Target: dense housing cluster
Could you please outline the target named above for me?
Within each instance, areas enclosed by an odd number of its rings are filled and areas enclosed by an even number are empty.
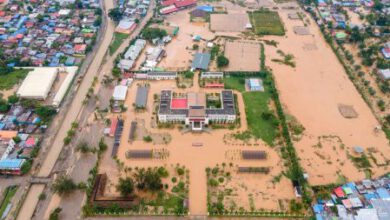
[[[87,1],[81,1],[76,4],[75,1],[57,1],[53,0],[45,1],[27,1],[29,2],[11,0],[0,12],[0,23],[2,23],[0,30],[0,47],[4,50],[4,54],[7,54],[6,59],[8,67],[19,66],[58,66],[62,64],[70,66],[79,64],[87,52],[91,50],[94,44],[97,32],[101,22],[101,9],[98,7],[100,2],[95,0]]]
[[[23,174],[22,170],[22,165],[29,159],[36,156],[36,153],[40,138],[37,134],[42,132],[45,126],[41,126],[42,122],[41,118],[36,113],[33,109],[23,107],[19,105],[13,105],[6,114],[0,114],[0,174],[8,174],[19,175]]]
[[[354,219],[358,220],[369,219],[381,220],[390,219],[390,180],[388,175],[380,178],[371,180],[367,179],[357,182],[350,182],[334,188],[330,197],[330,199],[319,199],[316,204],[313,205],[313,209],[316,215],[316,220],[332,218],[335,214],[330,210],[336,210],[337,216],[342,219]]]

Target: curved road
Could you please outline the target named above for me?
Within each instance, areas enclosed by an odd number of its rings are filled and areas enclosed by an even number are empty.
[[[142,29],[153,15],[154,5],[155,1],[151,1],[147,15],[136,29],[122,44],[115,53],[106,60],[105,58],[115,30],[115,24],[109,19],[107,14],[110,9],[114,8],[113,0],[104,0],[105,10],[105,15],[107,22],[106,29],[104,32],[103,38],[92,62],[84,76],[84,77],[70,106],[66,113],[66,115],[55,137],[52,145],[37,175],[39,177],[49,177],[54,166],[60,154],[63,147],[63,139],[67,136],[67,132],[71,127],[71,123],[78,120],[79,115],[83,108],[83,102],[94,78],[97,77],[100,81],[105,74],[110,74],[113,67],[116,56],[127,48],[131,40],[138,36]],[[38,201],[39,195],[43,192],[45,185],[34,184],[30,187],[29,191],[17,218],[19,220],[31,219]]]

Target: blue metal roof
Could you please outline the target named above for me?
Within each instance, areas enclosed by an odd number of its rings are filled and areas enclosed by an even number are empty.
[[[390,193],[384,188],[380,188],[376,190],[376,192],[379,196],[381,199],[390,199]]]
[[[3,159],[5,160],[0,160],[0,169],[16,169],[21,168],[21,167],[25,160],[23,159]]]
[[[202,10],[206,12],[213,12],[213,6],[206,5],[202,5],[195,8],[201,10]]]

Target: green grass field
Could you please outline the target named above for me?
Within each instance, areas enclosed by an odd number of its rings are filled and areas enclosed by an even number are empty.
[[[115,33],[113,38],[114,38],[109,47],[109,51],[110,55],[114,54],[116,50],[120,47],[123,42],[129,35],[127,34],[119,33]]]
[[[247,92],[243,93],[243,97],[245,105],[245,110],[247,119],[248,127],[254,137],[259,138],[266,142],[268,145],[272,146],[277,134],[277,127],[273,124],[272,120],[265,120],[262,116],[263,113],[270,113],[270,108],[269,110],[268,104],[271,98],[270,94],[266,92]]]
[[[266,83],[264,83],[265,88],[265,92],[245,92],[245,76],[232,76],[224,78],[225,88],[230,89],[236,90],[242,93],[244,101],[246,115],[248,126],[250,132],[254,137],[259,138],[271,146],[272,146],[278,132],[278,127],[275,123],[275,121],[279,121],[274,117],[267,119],[263,118],[262,115],[264,113],[268,114],[270,113],[272,114],[269,108],[269,102],[272,101],[272,98]]]
[[[17,186],[12,186],[10,187],[9,187],[5,190],[4,195],[5,196],[1,202],[0,211],[0,217],[2,216],[7,206],[11,200],[12,198],[15,194],[18,188]]]
[[[0,75],[0,90],[7,90],[11,89],[14,85],[18,83],[25,78],[29,70],[23,69],[19,69],[21,70],[16,70],[12,72],[8,73],[4,75]]]
[[[244,92],[245,90],[245,78],[241,77],[231,76],[227,77],[225,77],[224,80],[225,89],[229,89],[236,90],[240,92]]]
[[[261,35],[284,35],[285,31],[283,25],[279,16],[277,12],[266,10],[265,9],[261,10],[252,12],[249,13],[250,20],[256,34]]]

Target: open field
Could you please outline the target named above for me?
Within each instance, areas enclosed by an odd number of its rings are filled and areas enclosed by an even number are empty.
[[[231,41],[227,40],[225,44],[225,50],[224,54],[229,60],[229,65],[224,69],[227,71],[260,71],[260,45],[258,42],[236,41]]]
[[[128,34],[120,33],[114,33],[114,35],[109,47],[109,51],[110,55],[114,54],[115,52],[121,45],[128,36],[129,38],[129,35]]]
[[[312,19],[308,27],[312,35],[300,36],[293,33],[293,26],[302,25],[302,21],[288,19],[288,14],[292,10],[280,10],[280,15],[286,26],[287,37],[266,37],[267,40],[274,40],[279,42],[277,48],[273,46],[266,46],[267,65],[271,67],[275,76],[276,84],[280,92],[280,98],[288,113],[294,116],[305,128],[304,136],[295,144],[298,155],[301,159],[301,164],[306,172],[308,172],[310,184],[316,185],[334,183],[341,175],[352,181],[360,180],[371,175],[377,177],[389,171],[388,165],[390,150],[387,139],[382,131],[374,131],[375,126],[379,124],[370,110],[352,84],[345,73],[343,68],[330,48],[323,39],[317,26]],[[296,64],[295,68],[270,61],[278,56],[277,49],[294,55]],[[340,113],[338,108],[340,104],[353,106],[359,117],[351,119],[344,118]],[[368,158],[370,165],[363,167],[352,157],[359,157],[358,160],[364,160],[365,154]],[[355,154],[353,148],[360,145],[365,151],[362,157]],[[385,161],[383,165],[376,165],[375,160]],[[368,155],[374,155],[373,159]]]
[[[145,167],[164,166],[169,167],[173,164],[180,164],[186,167],[189,171],[189,210],[192,215],[207,214],[207,177],[205,171],[207,167],[212,167],[219,163],[223,163],[227,164],[231,162],[241,166],[253,166],[259,162],[249,161],[245,161],[229,156],[233,153],[245,149],[260,149],[265,151],[269,157],[261,163],[268,167],[272,167],[272,171],[270,175],[265,175],[261,178],[250,177],[250,185],[256,188],[257,194],[253,193],[253,201],[258,208],[280,210],[279,204],[277,199],[270,199],[271,202],[264,203],[263,198],[281,198],[290,199],[294,198],[293,187],[286,187],[286,184],[292,184],[287,179],[276,183],[272,183],[273,178],[281,173],[284,169],[281,159],[276,151],[270,148],[263,141],[250,142],[241,140],[233,137],[232,135],[237,132],[242,132],[248,130],[244,104],[244,99],[239,92],[235,92],[240,113],[241,122],[241,126],[233,130],[225,129],[215,129],[208,132],[198,133],[192,133],[184,132],[179,129],[180,125],[170,128],[158,128],[156,122],[155,107],[154,94],[159,94],[162,89],[172,89],[177,92],[209,92],[214,93],[218,91],[214,89],[201,89],[196,82],[193,87],[184,89],[177,89],[175,81],[158,81],[156,82],[149,82],[150,88],[146,110],[141,112],[135,112],[131,105],[135,99],[134,95],[128,96],[125,104],[128,108],[127,112],[122,113],[122,117],[125,121],[123,133],[117,156],[119,160],[126,167]],[[159,159],[130,159],[125,156],[126,152],[131,149],[151,149],[159,151],[164,150],[168,151],[169,156]],[[99,173],[107,173],[113,186],[120,176],[115,163],[108,157],[104,157],[99,168]],[[130,122],[135,120],[142,121],[137,129],[144,130],[143,134],[138,133],[136,139],[130,143],[128,140],[128,135],[130,131]],[[158,134],[169,133],[171,138],[164,142],[155,141],[149,142],[144,141],[142,136],[147,133],[152,137]],[[241,189],[237,196],[247,199],[247,194],[251,193],[251,189],[246,190]],[[129,89],[128,94],[135,94],[137,81]],[[230,185],[239,185],[239,178],[234,177]],[[194,147],[193,143],[200,143],[202,147]],[[246,206],[247,200],[243,199],[243,205]],[[196,73],[194,81],[198,81]],[[242,205],[237,202],[238,207]]]
[[[248,129],[251,135],[258,139],[260,138],[269,145],[273,147],[277,134],[278,119],[274,115],[270,108],[272,101],[271,95],[269,92],[269,87],[265,84],[265,92],[245,92],[245,76],[226,76],[224,79],[225,87],[231,89],[239,91],[242,93],[243,98],[245,105],[245,114],[247,119]],[[240,135],[242,139],[245,139],[245,135]]]
[[[210,212],[237,211],[237,210],[251,212],[265,210],[270,210],[282,212],[289,212],[289,202],[291,198],[291,190],[289,187],[281,188],[277,186],[282,185],[289,186],[292,182],[280,173],[280,163],[278,166],[270,168],[268,161],[257,161],[250,165],[270,170],[264,173],[241,173],[238,171],[238,167],[235,163],[223,164],[218,164],[214,167],[210,167],[207,173],[209,184],[208,182],[209,204],[211,205]],[[260,181],[264,184],[261,188],[258,184]],[[263,180],[267,178],[267,182]],[[261,201],[260,203],[256,201]]]
[[[210,28],[212,31],[221,32],[242,32],[246,30],[246,26],[249,22],[248,14],[244,13],[234,13],[230,14],[211,14],[210,19]]]
[[[279,16],[278,12],[265,10],[265,9],[248,13],[254,30],[256,34],[261,35],[282,35],[286,34],[284,29],[283,24]]]
[[[1,75],[0,76],[0,92],[4,91],[2,90],[7,90],[12,89],[12,87],[16,84],[20,82],[26,77],[29,70],[23,69],[18,69],[20,70],[15,70],[9,73],[8,73]]]

